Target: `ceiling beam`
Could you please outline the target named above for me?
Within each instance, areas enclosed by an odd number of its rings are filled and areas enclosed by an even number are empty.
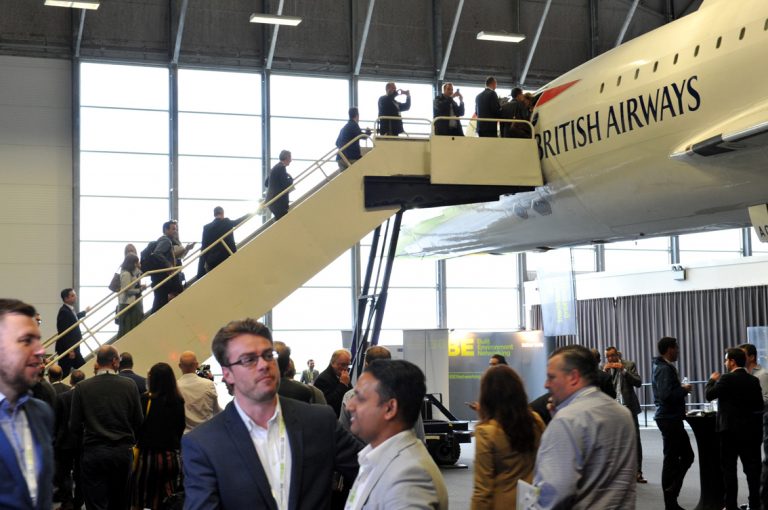
[[[519,87],[523,87],[528,74],[533,57],[537,48],[541,33],[552,3],[552,0],[547,0],[545,7],[543,12],[533,41],[522,73],[520,79]]]
[[[77,34],[75,43],[74,54],[75,59],[80,57],[80,52],[83,34],[86,13],[86,9],[81,9],[80,16],[80,20]]]
[[[639,4],[640,0],[634,0],[626,17],[616,41],[615,48],[622,44],[623,41],[629,26],[633,18]]]
[[[443,59],[442,65],[440,70],[439,79],[441,82],[444,78],[451,53],[462,11],[464,4],[464,0],[460,0],[455,14],[449,39]]]
[[[270,47],[266,62],[265,68],[268,70],[271,70],[273,62],[274,55],[276,47],[276,43],[279,29],[279,25],[275,24],[273,30],[273,32],[270,43]],[[282,15],[284,4],[284,0],[280,0],[279,3],[277,13],[278,16]]]
[[[360,44],[354,71],[354,76],[359,76],[361,69],[363,57],[365,50],[374,8],[375,4],[375,0],[369,0],[369,3]]]
[[[186,14],[188,9],[189,0],[183,0],[181,8],[179,15],[179,20],[177,28],[174,49],[171,64],[178,65],[181,44],[182,40],[182,36],[184,31]]]

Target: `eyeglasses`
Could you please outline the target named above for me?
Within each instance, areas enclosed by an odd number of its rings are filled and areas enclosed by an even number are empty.
[[[261,354],[249,353],[241,355],[236,361],[223,365],[225,367],[231,367],[237,365],[241,365],[246,368],[250,368],[258,363],[259,359],[263,359],[267,363],[274,361],[278,356],[277,351],[271,350],[264,350]]]

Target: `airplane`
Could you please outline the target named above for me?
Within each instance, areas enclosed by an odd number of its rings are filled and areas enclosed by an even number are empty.
[[[623,44],[575,68],[538,90],[531,120],[545,184],[532,191],[502,196],[498,202],[447,207],[438,216],[404,230],[400,252],[413,255],[445,257],[474,253],[506,253],[627,240],[750,226],[749,207],[768,203],[768,65],[768,2],[761,0],[739,0],[738,7],[730,0],[708,0],[695,12]]]

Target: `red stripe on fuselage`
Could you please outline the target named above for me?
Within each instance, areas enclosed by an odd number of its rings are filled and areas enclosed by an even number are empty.
[[[563,84],[544,91],[541,95],[539,99],[536,104],[537,109],[542,106],[542,105],[555,98],[563,92],[574,85],[581,80],[574,80],[574,81]]]

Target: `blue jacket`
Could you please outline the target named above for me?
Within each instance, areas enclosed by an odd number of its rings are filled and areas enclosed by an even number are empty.
[[[687,393],[682,387],[676,368],[665,360],[661,355],[653,359],[653,369],[652,386],[654,397],[654,402],[657,408],[654,419],[683,419],[685,416],[685,404]]]
[[[40,454],[40,470],[37,481],[38,487],[37,503],[33,505],[24,477],[18,464],[14,450],[4,432],[0,428],[0,508],[11,510],[47,510],[52,508],[53,476],[53,442],[52,437],[54,425],[54,417],[52,409],[44,402],[30,397],[24,405],[33,440]]]

